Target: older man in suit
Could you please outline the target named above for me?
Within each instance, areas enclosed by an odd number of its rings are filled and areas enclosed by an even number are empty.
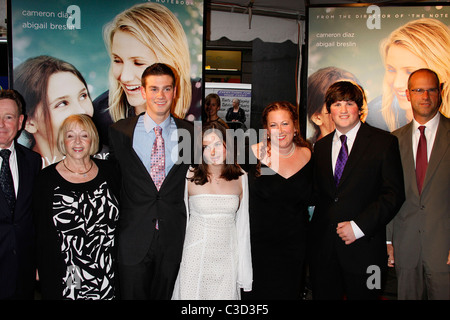
[[[15,139],[19,130],[21,129],[24,117],[22,113],[22,99],[17,92],[10,90],[0,90],[0,160],[1,164],[0,177],[0,299],[33,299],[36,270],[34,255],[35,248],[33,223],[31,210],[32,190],[34,179],[41,167],[41,159],[40,155],[16,143]]]
[[[313,298],[330,300],[346,298],[351,299],[376,299],[380,295],[383,271],[386,267],[387,256],[386,251],[386,225],[394,217],[404,200],[404,189],[401,162],[397,138],[389,133],[370,126],[360,121],[360,115],[365,97],[362,88],[348,81],[340,81],[330,86],[326,94],[326,105],[336,126],[336,130],[323,138],[316,143],[314,153],[314,179],[315,207],[311,222],[310,233],[310,270]]]
[[[171,111],[177,92],[175,75],[170,67],[164,64],[157,63],[144,70],[141,91],[146,103],[146,112],[134,117],[121,120],[112,125],[109,133],[111,158],[118,163],[122,176],[122,185],[120,201],[121,205],[118,240],[118,257],[121,295],[123,299],[170,299],[180,264],[186,226],[186,210],[184,202],[185,178],[191,160],[193,127],[192,123],[172,116]]]
[[[435,72],[428,69],[420,69],[410,74],[406,96],[411,103],[413,114],[413,120],[408,124],[394,132],[399,140],[405,180],[406,200],[398,213],[388,227],[388,240],[393,242],[387,246],[390,254],[389,265],[395,265],[398,284],[398,299],[431,299],[450,300],[450,136],[450,120],[440,113],[442,84]]]

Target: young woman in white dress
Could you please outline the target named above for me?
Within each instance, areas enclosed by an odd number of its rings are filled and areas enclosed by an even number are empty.
[[[221,125],[215,122],[204,126],[202,132],[202,142],[203,158],[200,164],[191,167],[187,174],[185,198],[188,215],[187,227],[182,259],[172,299],[187,300],[237,300],[241,297],[240,290],[251,291],[252,285],[252,272],[248,207],[248,183],[246,174],[235,161],[227,164],[226,129]]]

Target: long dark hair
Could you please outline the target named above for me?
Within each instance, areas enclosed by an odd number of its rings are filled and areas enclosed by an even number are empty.
[[[203,138],[206,134],[215,133],[221,138],[226,150],[227,158],[228,159],[229,152],[231,152],[234,150],[228,150],[226,142],[227,130],[224,126],[219,123],[215,122],[211,122],[203,125],[199,143],[202,144]],[[192,168],[193,176],[187,179],[193,182],[198,185],[203,185],[208,182],[210,174],[208,170],[208,164],[204,163],[202,155],[200,163]],[[243,173],[240,166],[237,164],[236,155],[232,155],[233,157],[233,163],[225,163],[220,177],[227,181],[237,180]]]

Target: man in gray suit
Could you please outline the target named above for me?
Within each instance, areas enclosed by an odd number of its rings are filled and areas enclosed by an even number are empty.
[[[450,193],[450,120],[440,113],[442,85],[439,81],[437,74],[429,69],[420,69],[410,75],[406,92],[407,98],[411,102],[414,119],[408,124],[392,133],[398,137],[404,174],[406,200],[398,213],[388,226],[388,243],[389,266],[395,266],[398,282],[398,299],[450,299]],[[422,157],[425,164],[421,165]]]

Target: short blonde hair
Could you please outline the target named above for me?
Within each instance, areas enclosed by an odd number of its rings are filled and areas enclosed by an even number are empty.
[[[70,129],[77,125],[78,125],[88,132],[88,134],[91,139],[91,144],[89,152],[91,156],[97,153],[99,148],[99,137],[98,132],[90,116],[83,114],[75,114],[67,117],[63,122],[59,129],[57,137],[57,147],[61,154],[66,155],[67,153],[64,142],[66,134]]]

